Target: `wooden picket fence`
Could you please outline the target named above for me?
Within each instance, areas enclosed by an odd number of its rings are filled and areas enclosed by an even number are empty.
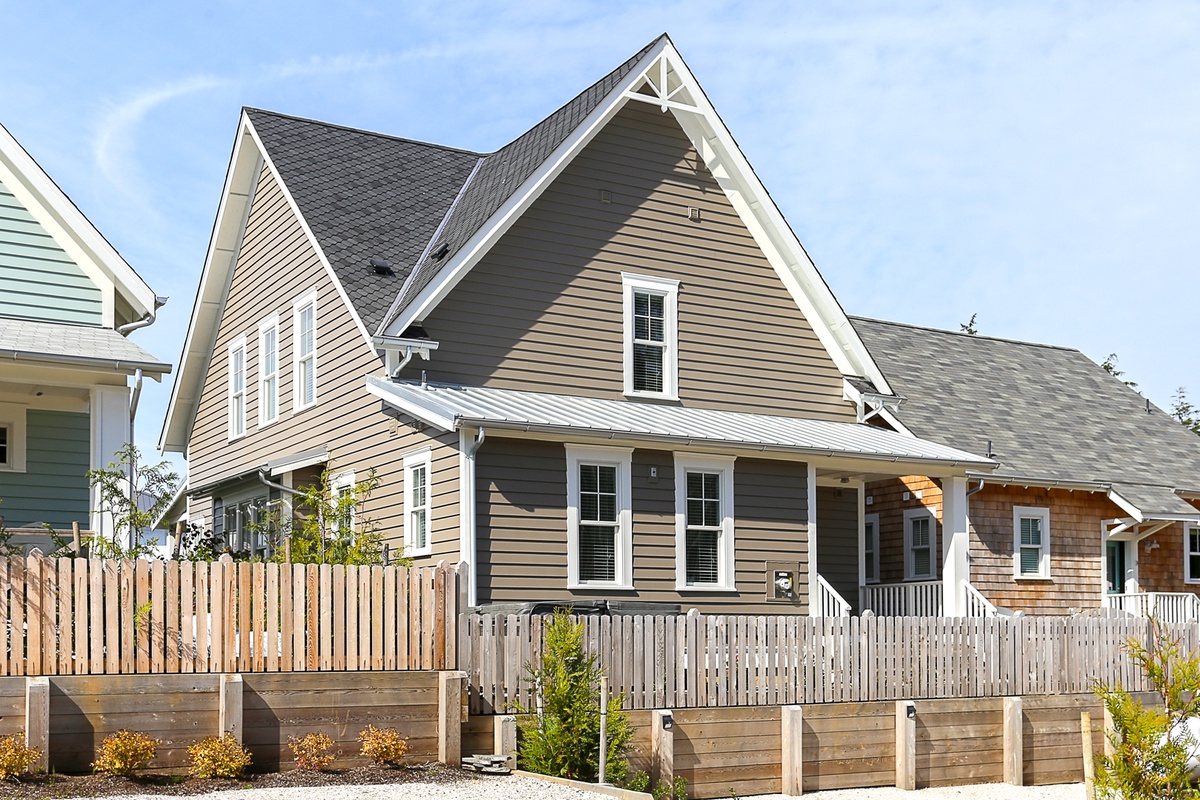
[[[1150,643],[1150,623],[1147,619],[1076,617],[973,618],[740,616],[696,615],[583,617],[585,648],[598,657],[614,693],[623,693],[626,709],[714,707],[1087,693],[1100,681],[1141,692],[1150,688],[1124,649],[1129,638]],[[527,665],[538,666],[549,616],[465,614],[461,661],[467,671],[472,714],[509,713],[536,705]],[[1196,625],[1168,625],[1166,629],[1192,651],[1200,644]]]
[[[0,675],[48,675],[454,669],[457,663],[457,621],[462,603],[459,569],[447,565],[425,568],[258,563],[162,561],[48,558],[37,554],[0,559],[0,633],[7,639],[0,655]]]

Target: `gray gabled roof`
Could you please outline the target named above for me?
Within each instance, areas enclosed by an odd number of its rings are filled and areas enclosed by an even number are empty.
[[[129,374],[138,368],[156,377],[171,372],[171,365],[162,362],[135,343],[109,328],[4,318],[0,318],[0,358],[6,361],[24,361],[103,370],[111,370]]]
[[[461,246],[467,242],[573,132],[664,34],[511,143],[490,155],[456,149],[249,108],[245,110],[266,151],[369,332],[379,332],[432,282]],[[373,255],[390,261],[394,275],[377,275],[368,264]],[[444,243],[449,250],[438,258],[433,257]]]
[[[851,321],[894,390],[907,398],[896,416],[914,435],[974,452],[985,452],[989,441],[1000,466],[993,474],[1048,481],[1105,483],[1124,496],[1137,496],[1140,510],[1152,513],[1196,513],[1167,489],[1200,487],[1200,438],[1075,349],[958,333],[852,316]]]

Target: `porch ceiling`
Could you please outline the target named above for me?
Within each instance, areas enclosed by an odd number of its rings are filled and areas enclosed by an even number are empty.
[[[401,410],[443,431],[484,426],[492,430],[561,435],[589,439],[655,442],[674,447],[708,446],[773,453],[873,461],[880,465],[880,469],[894,474],[894,468],[884,468],[881,463],[991,470],[996,462],[972,453],[868,425],[602,399],[494,389],[391,381],[371,376],[367,378],[367,390]]]

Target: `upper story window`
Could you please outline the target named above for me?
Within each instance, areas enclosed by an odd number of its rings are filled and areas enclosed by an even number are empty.
[[[279,377],[278,362],[279,316],[275,314],[260,323],[258,344],[259,382],[258,414],[260,428],[277,420],[279,403],[278,390]]]
[[[240,336],[229,345],[228,354],[228,438],[232,440],[243,436],[246,431],[246,340],[244,336]]]
[[[566,445],[567,461],[568,523],[568,587],[587,587],[632,588],[632,562],[631,449]]]
[[[733,457],[675,455],[677,589],[735,590],[734,571]]]
[[[405,485],[404,497],[405,509],[405,555],[410,556],[430,555],[432,551],[430,531],[431,511],[431,452],[426,449],[404,457]]]
[[[317,296],[315,289],[294,302],[293,315],[293,411],[298,411],[315,403],[317,398],[317,373],[318,369],[317,352]]]
[[[675,280],[622,273],[624,313],[624,391],[626,395],[678,399],[677,353],[678,329],[678,296],[679,282]]]
[[[1050,534],[1049,508],[1016,506],[1013,511],[1014,541],[1014,576],[1018,578],[1050,578],[1049,538]]]
[[[905,578],[911,580],[932,579],[936,577],[936,520],[932,511],[925,508],[904,510],[905,565]]]
[[[863,547],[864,563],[864,579],[867,584],[879,583],[879,514],[870,514],[864,516],[864,543]]]
[[[1200,526],[1189,524],[1185,526],[1184,542],[1185,548],[1185,580],[1190,583],[1200,583]]]

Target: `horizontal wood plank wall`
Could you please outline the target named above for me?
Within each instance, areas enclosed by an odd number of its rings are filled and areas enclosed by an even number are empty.
[[[50,767],[61,772],[89,772],[95,753],[105,737],[122,729],[139,731],[161,741],[152,767],[177,767],[188,763],[186,748],[201,738],[215,734],[218,727],[219,675],[142,675],[136,676],[85,676],[55,677],[50,682]]]
[[[895,702],[877,702],[872,703],[843,703],[823,705],[808,705],[803,707],[803,790],[808,791],[895,785]]]
[[[620,111],[422,323],[440,348],[427,367],[431,380],[622,400],[622,272],[680,280],[678,303],[679,395],[682,405],[854,422],[854,408],[842,399],[841,376],[824,347],[674,118],[636,102]],[[713,356],[713,341],[742,341],[735,357]],[[688,207],[700,209],[701,221],[690,221]]]
[[[779,706],[750,708],[690,709],[675,711],[674,744],[675,774],[688,780],[689,793],[694,797],[729,797],[731,787],[736,787],[738,794],[765,794],[778,792],[781,782],[781,721]]]
[[[457,567],[445,566],[426,568],[261,563],[128,561],[48,558],[35,554],[0,560],[0,636],[11,637],[0,659],[0,675],[28,675],[421,670],[454,668],[458,658],[458,614],[463,586]]]
[[[1023,701],[1023,776],[1025,785],[1052,784],[1079,781],[1083,779],[1082,763],[1081,716],[1082,711],[1091,711],[1094,728],[1102,728],[1103,708],[1098,698],[1093,695],[1026,696]],[[1093,753],[1103,753],[1104,739],[1102,729],[1093,734]]]
[[[288,745],[288,738],[322,732],[334,739],[337,761],[344,765],[368,763],[359,754],[358,733],[369,724],[382,728],[396,728],[408,738],[410,749],[405,758],[406,763],[425,763],[437,757],[437,726],[438,680],[435,672],[408,673],[312,674],[244,674],[243,704],[244,744],[253,751],[255,769],[274,770],[294,767],[293,755]]]
[[[24,732],[24,716],[26,704],[26,678],[0,678],[0,737]]]
[[[1088,692],[1097,680],[1139,692],[1149,687],[1124,650],[1129,638],[1148,641],[1149,621],[1139,618],[816,618],[796,617],[691,615],[583,617],[585,647],[606,670],[613,692],[623,694],[625,709],[724,707],[1078,693]],[[467,670],[472,713],[510,713],[518,706],[533,707],[533,690],[525,665],[539,665],[549,616],[466,614],[461,665]],[[1200,643],[1196,625],[1168,625],[1190,651]]]
[[[918,787],[1003,782],[1003,701],[997,698],[982,699],[934,700],[917,703],[916,732],[916,778]]]

